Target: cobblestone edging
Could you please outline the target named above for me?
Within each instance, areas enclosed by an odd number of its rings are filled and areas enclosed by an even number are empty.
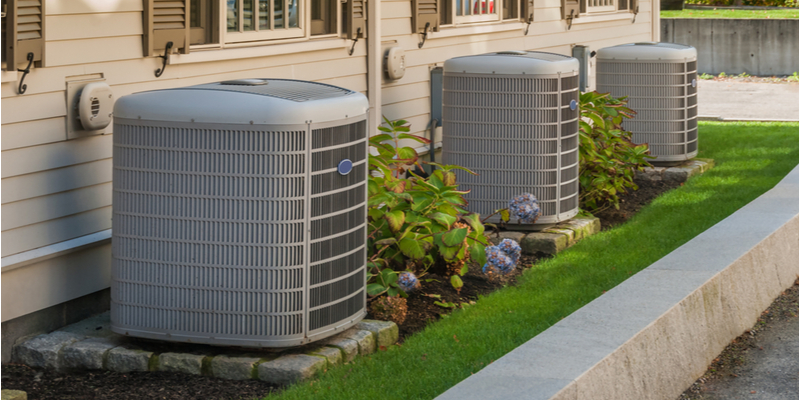
[[[381,347],[389,346],[397,342],[400,333],[397,325],[391,322],[364,320],[355,327],[333,337],[296,349],[280,353],[207,346],[198,346],[188,351],[186,345],[174,345],[174,351],[162,351],[170,344],[145,341],[138,341],[110,332],[110,314],[105,313],[63,328],[52,333],[24,338],[17,342],[12,349],[12,361],[34,367],[61,370],[108,370],[120,372],[141,371],[167,371],[237,380],[258,379],[276,384],[289,384],[313,377],[316,373],[341,364],[353,361],[356,357],[372,353]]]
[[[503,231],[496,235],[494,234],[490,235],[490,239],[495,245],[507,238],[518,242],[524,254],[532,254],[542,253],[552,255],[556,254],[573,245],[583,238],[587,237],[599,232],[601,228],[600,219],[593,217],[575,217],[570,220],[555,225],[538,232]]]
[[[636,178],[645,179],[653,181],[658,181],[663,180],[668,181],[685,182],[689,177],[701,174],[709,170],[714,167],[715,163],[713,159],[696,158],[678,165],[669,167],[663,167],[657,166],[645,168],[644,171],[637,172]]]

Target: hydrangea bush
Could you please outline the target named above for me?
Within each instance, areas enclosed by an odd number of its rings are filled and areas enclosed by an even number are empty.
[[[465,260],[470,260],[481,265],[486,262],[485,247],[490,244],[484,234],[484,227],[479,215],[465,210],[464,192],[457,189],[455,169],[470,171],[458,166],[425,163],[438,168],[425,178],[411,171],[416,166],[422,168],[422,163],[413,147],[401,146],[401,140],[408,140],[429,145],[429,139],[407,133],[411,131],[404,120],[392,121],[384,118],[384,125],[379,128],[381,133],[370,138],[371,154],[369,158],[370,172],[368,183],[369,198],[368,203],[368,295],[375,296],[385,293],[391,296],[405,296],[420,285],[420,278],[434,265],[444,265],[452,285],[458,290],[464,285],[461,278],[468,270]]]

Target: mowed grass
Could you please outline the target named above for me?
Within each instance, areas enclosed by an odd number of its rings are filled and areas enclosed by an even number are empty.
[[[507,287],[479,300],[476,304],[456,311],[450,316],[428,326],[424,331],[412,336],[401,346],[394,346],[348,365],[333,368],[312,382],[298,384],[269,399],[431,399],[515,348],[710,227],[771,188],[798,163],[798,123],[723,123],[709,122],[700,124],[700,157],[716,159],[716,167],[703,175],[692,178],[683,186],[657,199],[624,225],[587,238],[561,254],[526,271],[517,286]]]
[[[777,10],[732,10],[728,9],[706,10],[689,9],[679,10],[661,10],[661,18],[717,18],[740,19],[798,19],[800,14],[797,8],[788,8]]]

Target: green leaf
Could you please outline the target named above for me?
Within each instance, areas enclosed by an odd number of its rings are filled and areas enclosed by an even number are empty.
[[[376,296],[386,291],[385,287],[377,283],[371,283],[367,285],[367,293],[371,296]]]
[[[468,232],[467,228],[458,228],[450,231],[446,233],[442,236],[442,240],[446,246],[455,246],[461,244],[464,240]]]
[[[447,261],[452,261],[456,259],[459,252],[462,246],[439,246],[439,251],[441,256]]]
[[[385,214],[384,217],[387,221],[391,230],[396,233],[401,229],[404,223],[405,219],[405,214],[401,211],[393,211]]]
[[[504,210],[500,210],[500,216],[502,221],[507,222],[510,220],[510,213],[508,209],[502,209]]]
[[[373,221],[377,221],[381,219],[384,215],[384,211],[378,208],[374,207],[370,208],[369,207],[368,215]]]
[[[450,281],[451,279],[451,284],[456,290],[460,290],[463,286],[464,285],[462,280],[461,279],[458,275],[452,275]]]
[[[379,240],[375,242],[375,245],[380,246],[391,245],[397,242],[397,241],[395,238],[391,237],[389,238],[387,238]]]
[[[388,287],[394,285],[396,286],[396,283],[398,279],[398,276],[396,272],[388,268],[387,268],[381,271],[381,277],[386,285],[386,287]]]
[[[424,137],[423,137],[416,135],[404,133],[401,133],[397,135],[398,139],[409,139],[425,144],[430,144],[431,140]]]
[[[417,240],[409,238],[405,238],[399,241],[399,247],[402,253],[413,260],[418,260],[422,259],[425,255],[425,246],[422,241]]]
[[[423,210],[430,206],[433,202],[435,200],[427,195],[423,196],[414,196],[412,193],[412,198],[415,200],[412,206],[412,210],[418,212]]]
[[[486,262],[485,246],[482,244],[477,242],[473,242],[469,248],[470,254],[470,258],[476,263],[480,266],[483,266]]]
[[[462,217],[469,224],[473,231],[479,235],[482,235],[485,229],[484,225],[480,222],[480,215],[476,213],[471,214],[467,214]]]
[[[370,137],[370,142],[380,143],[387,140],[392,140],[393,138],[391,135],[387,134],[379,134],[374,136]]]
[[[406,180],[399,179],[395,179],[393,180],[387,180],[386,184],[385,185],[387,189],[395,193],[403,193],[405,190],[407,184]]]
[[[469,270],[469,266],[465,263],[464,265],[459,272],[459,275],[464,276]]]
[[[417,151],[410,147],[403,147],[398,149],[397,150],[398,158],[401,159],[408,160],[412,160],[416,161],[418,158]]]
[[[435,301],[434,304],[441,307],[446,308],[455,308],[456,306],[456,304],[451,302],[445,302]]]
[[[444,213],[438,212],[429,215],[429,218],[432,218],[441,224],[445,226],[448,231],[452,224],[456,222],[456,217]]]
[[[456,184],[456,175],[453,171],[448,171],[444,173],[444,177],[443,181],[445,185],[450,186],[452,186]]]

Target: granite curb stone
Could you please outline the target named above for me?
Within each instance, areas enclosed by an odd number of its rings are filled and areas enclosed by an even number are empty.
[[[129,349],[121,347],[117,347],[110,350],[107,356],[106,367],[109,370],[119,372],[142,371],[148,371],[150,360],[154,353],[146,351],[134,349]]]
[[[369,320],[363,320],[356,326],[360,329],[372,332],[376,338],[377,345],[380,349],[381,346],[386,347],[390,346],[396,343],[399,337],[399,327],[394,323],[385,321]]]
[[[261,358],[249,357],[232,357],[224,355],[214,357],[211,361],[211,369],[212,375],[219,378],[235,380],[244,380],[251,379],[257,376],[257,365],[261,362]]]
[[[28,340],[15,345],[12,351],[12,357],[16,362],[33,367],[57,369],[61,368],[59,356],[60,350],[65,346],[86,338],[84,336],[66,332],[57,331],[52,333],[40,335]]]
[[[202,375],[203,363],[205,356],[192,354],[178,353],[163,353],[158,356],[158,370],[161,371],[178,372],[197,375]]]
[[[269,383],[287,385],[313,377],[316,373],[323,370],[326,366],[327,362],[325,358],[312,356],[303,354],[295,354],[281,357],[258,365],[258,378]]]
[[[107,353],[117,345],[108,340],[99,338],[91,338],[86,340],[80,341],[64,346],[61,352],[61,367],[69,369],[89,369],[98,370],[104,368],[104,362]]]
[[[679,165],[673,166],[659,166],[647,167],[642,171],[637,171],[636,177],[640,179],[644,179],[652,181],[659,181],[664,180],[680,182],[684,182],[692,176],[706,172],[715,166],[714,159],[695,158],[694,159],[685,161]]]

